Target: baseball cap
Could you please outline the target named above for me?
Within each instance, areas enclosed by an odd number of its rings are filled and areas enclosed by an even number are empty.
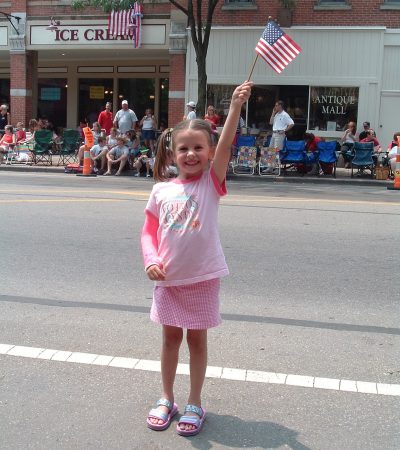
[[[363,127],[370,127],[370,122],[366,121],[364,122],[363,123]]]
[[[196,103],[193,101],[189,101],[186,106],[190,106],[190,107],[194,108],[196,107]]]
[[[121,104],[128,104],[128,101],[127,100],[123,100]]]

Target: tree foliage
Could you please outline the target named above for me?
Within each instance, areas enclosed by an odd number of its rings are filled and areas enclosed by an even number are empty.
[[[197,110],[202,116],[205,110],[207,82],[206,60],[214,11],[219,1],[220,0],[169,0],[170,5],[171,4],[187,16],[191,39],[196,55],[198,78],[198,97]],[[72,0],[72,6],[76,9],[83,9],[90,6],[100,8],[105,12],[109,12],[113,10],[119,10],[128,9],[133,2],[129,0]],[[154,0],[153,5],[158,2]]]

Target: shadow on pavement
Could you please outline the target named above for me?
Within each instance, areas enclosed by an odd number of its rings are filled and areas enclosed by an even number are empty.
[[[200,434],[191,438],[187,438],[193,448],[204,450],[212,449],[214,444],[219,444],[228,448],[248,448],[275,449],[284,447],[294,450],[310,450],[310,448],[302,444],[297,440],[298,432],[278,424],[272,422],[260,421],[246,421],[234,416],[226,415],[220,415],[212,413],[207,413],[207,417],[203,429]]]

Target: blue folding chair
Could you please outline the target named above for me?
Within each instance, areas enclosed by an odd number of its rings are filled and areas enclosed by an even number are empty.
[[[283,169],[285,171],[289,168],[296,168],[297,164],[302,164],[306,165],[307,163],[306,145],[304,140],[298,141],[290,141],[286,140],[284,147],[280,152],[280,162]]]
[[[319,141],[317,144],[317,155],[319,168],[318,172],[323,171],[321,172],[327,175],[332,174],[334,178],[336,178],[337,156],[338,145],[337,141]]]
[[[355,142],[353,150],[354,154],[354,157],[351,162],[351,176],[353,179],[353,170],[355,166],[358,170],[358,174],[361,175],[364,173],[364,170],[370,170],[371,178],[375,177],[374,176],[374,172],[375,164],[372,156],[374,152],[374,147],[373,142],[369,142],[363,143]]]

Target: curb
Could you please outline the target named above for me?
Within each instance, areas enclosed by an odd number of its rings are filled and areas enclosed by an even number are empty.
[[[227,176],[227,181],[251,181],[272,183],[286,183],[309,184],[351,185],[362,186],[389,187],[393,185],[393,181],[389,180],[361,179],[346,177],[332,178],[334,177],[306,176],[301,177],[295,176],[265,176],[245,174],[239,174],[235,175],[230,173]],[[32,173],[43,173],[64,174],[64,166],[38,166],[18,165],[0,165],[0,171],[6,171]],[[127,176],[133,175],[134,171],[128,171]]]
[[[250,180],[260,182],[286,183],[309,184],[319,184],[342,185],[367,186],[384,187],[392,186],[394,181],[388,180],[362,179],[348,178],[319,177],[319,176],[310,177],[286,176],[264,176],[240,174],[237,175],[227,174],[227,181],[246,181]]]

